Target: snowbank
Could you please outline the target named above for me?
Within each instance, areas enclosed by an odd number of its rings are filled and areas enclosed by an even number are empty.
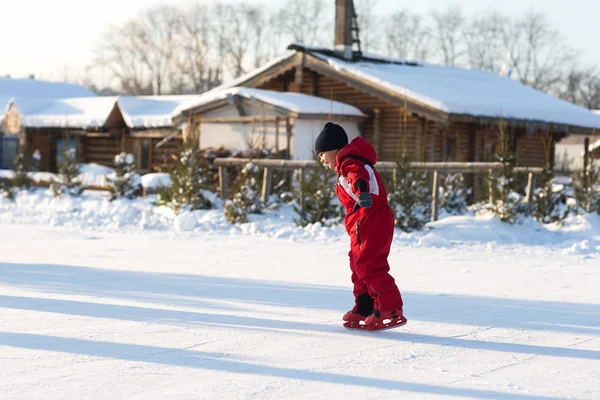
[[[0,223],[36,224],[111,231],[125,228],[129,230],[156,230],[198,232],[228,235],[252,235],[298,241],[344,242],[348,240],[343,225],[328,227],[317,224],[301,227],[295,225],[294,220],[297,216],[290,205],[283,205],[262,215],[249,215],[250,223],[230,225],[223,215],[222,203],[214,193],[206,193],[217,208],[210,210],[200,210],[176,215],[169,207],[155,207],[156,195],[130,200],[108,201],[108,193],[87,190],[81,198],[55,198],[48,189],[37,189],[31,192],[21,191],[14,202],[0,197]],[[600,254],[600,215],[593,214],[570,217],[563,226],[554,224],[544,225],[530,218],[520,224],[510,225],[500,221],[491,215],[478,215],[446,216],[434,223],[429,223],[423,231],[408,233],[397,230],[395,236],[395,244],[414,247],[449,247],[465,245],[473,246],[542,246],[551,251],[580,254]],[[146,184],[154,185],[161,176],[146,177]]]

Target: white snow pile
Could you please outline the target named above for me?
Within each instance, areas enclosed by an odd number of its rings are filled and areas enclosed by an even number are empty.
[[[99,164],[90,163],[88,164],[81,164],[81,171],[78,177],[79,182],[82,186],[91,187],[108,187],[109,183],[109,178],[116,178],[116,172],[114,168],[104,166]],[[164,173],[150,173],[140,177],[136,173],[135,185],[139,181],[143,188],[150,189],[156,189],[160,186],[170,186],[171,182],[168,174]],[[28,175],[37,183],[47,183],[59,180],[59,174],[48,172],[33,172]],[[0,169],[0,178],[9,178],[13,176],[13,170]]]
[[[347,241],[347,235],[342,225],[327,227],[317,223],[302,228],[293,223],[297,216],[291,205],[280,205],[261,215],[249,215],[250,223],[232,225],[224,218],[222,201],[214,193],[204,192],[216,207],[211,210],[186,211],[176,214],[168,207],[155,205],[156,196],[152,195],[131,200],[121,199],[109,202],[107,192],[87,190],[82,197],[71,197],[55,198],[49,189],[40,188],[30,192],[24,191],[18,193],[14,202],[5,198],[0,198],[0,223],[35,224],[97,230],[113,231],[125,228],[129,230],[153,230],[199,232],[232,235],[251,235],[299,241],[313,240],[330,242]],[[511,225],[502,222],[491,215],[476,215],[447,216],[434,223],[429,223],[423,231],[406,233],[396,230],[395,241],[407,246],[428,247],[450,247],[460,245],[470,245],[490,247],[498,245],[518,245],[541,246],[566,253],[593,255],[600,253],[600,215],[592,214],[571,217],[561,226],[555,224],[543,225],[530,218],[519,224]],[[155,176],[150,182],[156,182]]]

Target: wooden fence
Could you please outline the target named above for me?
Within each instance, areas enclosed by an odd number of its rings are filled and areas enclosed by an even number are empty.
[[[220,195],[222,199],[226,199],[228,194],[227,181],[227,168],[232,167],[242,167],[250,162],[264,169],[263,175],[262,196],[263,201],[267,201],[271,193],[273,172],[275,170],[299,171],[300,197],[300,209],[303,210],[305,199],[303,188],[304,170],[309,169],[324,168],[321,164],[311,160],[310,161],[266,159],[228,158],[218,158],[213,162],[218,166]],[[476,162],[411,162],[410,166],[413,171],[420,172],[433,172],[432,193],[432,221],[438,220],[440,175],[444,173],[487,173],[491,175],[494,170],[501,167],[502,163]],[[541,173],[544,169],[537,167],[516,167],[513,171],[528,174],[525,201],[530,202],[533,189],[535,185],[535,174]],[[394,185],[396,181],[397,167],[396,162],[378,162],[375,167],[380,171],[392,172]],[[493,202],[492,189],[489,193],[489,201]]]

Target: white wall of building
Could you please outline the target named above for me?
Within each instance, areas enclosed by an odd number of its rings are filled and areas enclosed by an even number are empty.
[[[296,122],[294,129],[293,153],[293,158],[299,160],[310,160],[313,156],[314,142],[324,126],[327,120],[317,119],[301,119]],[[353,121],[340,121],[339,123],[344,129],[348,135],[350,141],[361,134],[358,128],[358,123]]]
[[[203,123],[200,127],[200,144],[202,148],[212,147],[217,148],[222,147],[234,150],[244,150],[248,148],[248,144],[252,142],[255,146],[262,147],[275,148],[276,140],[276,131],[274,122],[262,122],[258,118],[253,128],[252,123]],[[314,141],[328,120],[320,118],[308,119],[300,118],[293,122],[293,130],[291,142],[291,149],[292,159],[301,160],[310,160],[313,156]],[[201,118],[233,117],[239,115],[237,109],[232,104],[203,114]],[[351,121],[342,121],[338,124],[344,127],[349,137],[349,141],[360,135],[357,122]],[[281,119],[279,128],[278,141],[280,150],[285,149],[287,143],[285,127],[285,119]],[[275,116],[275,114],[251,107],[245,106],[246,113],[257,117],[266,116]]]

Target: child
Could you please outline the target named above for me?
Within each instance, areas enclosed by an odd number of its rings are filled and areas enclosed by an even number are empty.
[[[340,125],[328,122],[315,141],[315,151],[326,166],[336,170],[338,176],[337,195],[346,210],[345,227],[351,239],[350,261],[351,277],[354,287],[355,306],[343,316],[344,327],[374,330],[404,325],[407,321],[403,314],[403,301],[394,279],[389,273],[388,257],[394,231],[394,219],[382,180],[374,167],[377,160],[374,148],[364,139],[357,137],[350,144],[346,133]]]

